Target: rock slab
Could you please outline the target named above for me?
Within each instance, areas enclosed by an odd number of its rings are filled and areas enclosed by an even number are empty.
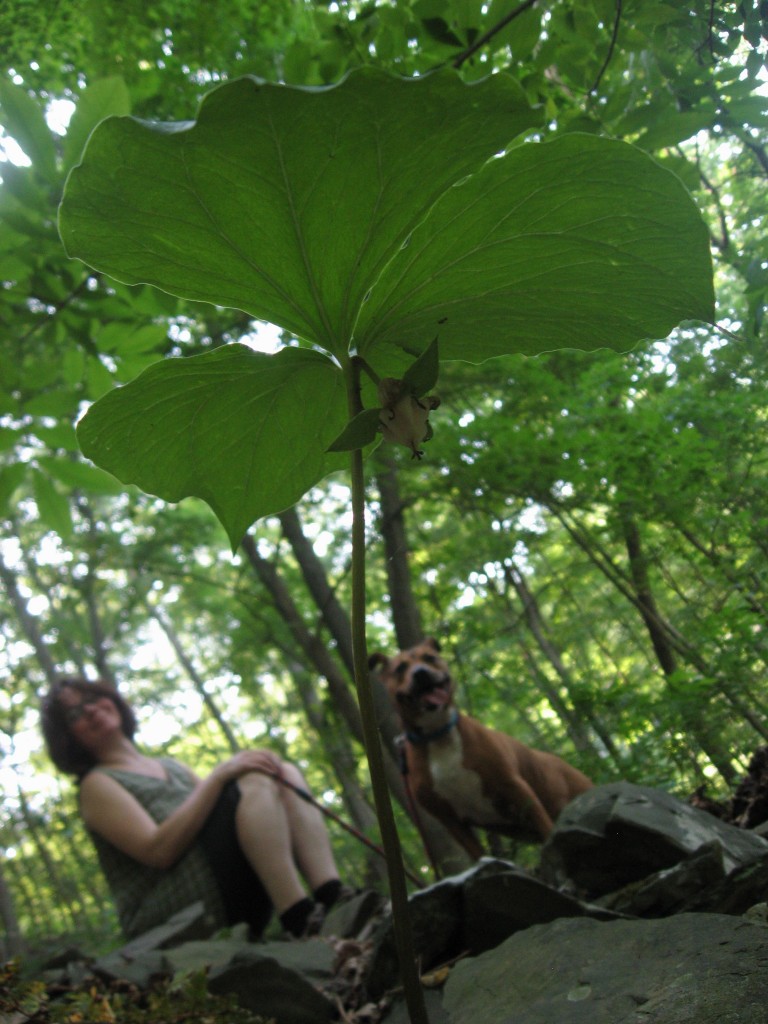
[[[765,839],[721,821],[710,814],[684,803],[667,793],[647,787],[621,782],[596,787],[578,797],[562,811],[542,851],[540,874],[544,880],[555,886],[566,883],[574,885],[592,898],[616,891],[653,873],[667,869],[695,854],[706,844],[715,843],[721,847],[724,875],[760,858],[768,852],[768,844]]]
[[[479,1021],[521,1024],[760,1024],[768,1019],[768,928],[726,915],[682,914],[662,920],[602,921],[585,918],[563,919],[515,934],[496,949],[455,965],[445,989],[443,1005],[451,1024],[475,1024]]]

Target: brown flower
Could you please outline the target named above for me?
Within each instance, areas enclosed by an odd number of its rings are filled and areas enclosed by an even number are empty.
[[[384,378],[379,382],[378,393],[382,407],[379,419],[380,425],[385,439],[393,443],[402,444],[411,450],[414,458],[420,459],[424,453],[417,447],[422,443],[431,439],[433,432],[428,420],[429,413],[440,405],[440,400],[435,396],[425,396],[418,399],[406,389],[403,381],[391,378]]]

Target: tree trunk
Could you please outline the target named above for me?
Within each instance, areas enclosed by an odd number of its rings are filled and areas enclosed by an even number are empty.
[[[413,594],[409,561],[409,549],[404,516],[405,505],[400,494],[397,468],[393,458],[376,453],[376,481],[380,497],[381,513],[381,532],[384,542],[385,560],[390,598],[390,606],[398,649],[404,649],[417,645],[424,637],[424,630],[419,609]]]
[[[504,577],[513,588],[522,605],[526,623],[539,648],[555,671],[567,693],[572,689],[572,681],[559,652],[546,634],[546,628],[536,598],[529,589],[523,576],[511,560],[504,563]],[[551,685],[543,674],[537,672],[540,682],[545,688],[545,692],[548,700],[563,722],[576,749],[583,752],[588,752],[597,759],[599,755],[579,716],[561,697],[556,687]]]
[[[6,881],[2,860],[0,860],[0,919],[3,925],[5,936],[0,948],[3,960],[21,956],[25,951],[25,945],[16,914],[12,895]]]
[[[359,710],[346,678],[334,660],[329,654],[325,644],[308,629],[285,585],[274,566],[260,555],[252,536],[247,534],[242,543],[242,547],[255,573],[270,595],[276,610],[288,627],[299,649],[303,652],[307,659],[326,680],[336,708],[346,723],[352,736],[362,745],[363,741]]]
[[[313,598],[323,620],[336,644],[336,649],[350,677],[353,676],[351,629],[349,616],[340,603],[333,588],[329,583],[326,572],[321,560],[317,556],[311,543],[304,534],[298,513],[294,507],[282,513],[279,517],[285,535],[290,544],[308,589]]]
[[[9,887],[15,898],[15,908],[27,919],[34,922],[49,919],[55,914],[60,922],[64,921],[59,907],[54,903],[50,908],[41,906],[42,900],[39,887],[25,865],[19,864],[19,857],[5,859],[3,866]],[[35,874],[40,871],[39,866],[35,863]],[[50,921],[51,928],[53,932],[53,922]]]
[[[677,660],[674,652],[669,643],[659,615],[649,578],[646,558],[644,554],[639,530],[635,520],[623,509],[620,514],[621,524],[637,606],[647,630],[655,653],[663,672],[667,676],[671,675],[677,670]]]
[[[637,523],[626,509],[621,509],[621,524],[629,561],[631,576],[638,608],[645,624],[658,660],[667,679],[673,676],[678,667],[675,652],[668,641],[669,631],[664,629],[664,621],[657,608],[649,577],[647,564]],[[698,713],[686,712],[683,705],[683,712],[688,719],[688,727],[706,754],[726,781],[733,782],[736,775],[729,753],[712,734],[702,707]],[[706,672],[707,665],[698,659],[691,659],[699,670]]]
[[[677,664],[676,655],[680,655],[702,674],[714,677],[696,651],[658,611],[648,578],[639,532],[635,524],[624,523],[628,513],[622,512],[622,523],[630,565],[631,578],[627,580],[607,555],[589,541],[588,537],[577,525],[569,521],[563,511],[554,503],[549,507],[575,541],[601,571],[638,610],[652,642],[653,649],[670,686],[674,686],[674,675]],[[694,714],[682,707],[680,714],[686,729],[728,784],[734,781],[736,772],[729,755],[717,738],[713,736],[703,708]]]
[[[200,676],[191,660],[187,655],[172,624],[161,609],[147,605],[148,614],[158,623],[174,650],[179,661],[193,684],[196,691],[202,699],[207,710],[220,729],[230,749],[233,753],[238,751],[241,747],[230,726],[223,716],[216,703],[206,689],[204,680]]]
[[[97,535],[90,505],[84,500],[80,500],[77,505],[87,525],[90,537],[89,554],[87,562],[87,572],[81,583],[81,588],[87,612],[94,662],[100,679],[110,684],[113,688],[117,688],[117,683],[109,662],[107,638],[102,624],[97,593],[97,575],[95,570],[98,560],[94,555],[94,551]]]
[[[653,601],[643,606],[636,592],[634,581],[623,572],[606,551],[601,548],[578,523],[574,522],[555,502],[547,505],[570,536],[591,561],[618,591],[626,599],[640,612],[647,632],[647,616],[654,616],[654,629],[662,631],[666,643],[673,652],[688,659],[696,658],[695,650],[668,621],[661,619]]]
[[[19,591],[16,574],[0,559],[0,582],[2,582],[23,632],[28,641],[34,649],[39,663],[50,686],[54,684],[58,674],[57,669],[38,628],[37,621],[27,610],[26,602]]]
[[[69,917],[74,927],[81,928],[87,927],[87,922],[83,915],[82,906],[71,880],[63,878],[46,845],[40,834],[40,830],[30,811],[26,798],[20,786],[17,795],[22,818],[26,827],[26,835],[30,838],[45,869],[50,886],[57,897],[57,904],[61,906]]]

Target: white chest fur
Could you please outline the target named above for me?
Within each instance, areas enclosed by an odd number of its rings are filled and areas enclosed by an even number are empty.
[[[478,773],[465,767],[462,762],[462,749],[461,740],[457,729],[453,729],[447,736],[429,745],[429,766],[436,793],[451,804],[455,812],[462,820],[479,825],[502,824],[504,819],[499,815],[488,798],[483,794],[481,781]]]

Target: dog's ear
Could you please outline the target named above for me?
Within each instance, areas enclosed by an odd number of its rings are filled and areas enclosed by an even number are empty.
[[[424,643],[430,646],[438,653],[441,649],[440,644],[436,638],[431,636],[429,636],[424,639]]]
[[[368,664],[369,670],[373,671],[376,670],[387,663],[388,659],[382,652],[375,652],[368,657]]]

